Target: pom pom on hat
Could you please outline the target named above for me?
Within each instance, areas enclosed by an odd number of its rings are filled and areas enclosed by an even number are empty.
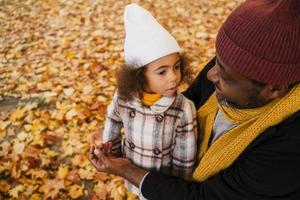
[[[156,20],[148,11],[136,4],[130,4],[126,6],[124,14],[125,34],[125,42],[124,46],[125,64],[135,64],[135,66],[140,67],[144,66],[160,58],[173,53],[180,52],[181,50],[177,42],[173,36],[164,28],[159,24]]]

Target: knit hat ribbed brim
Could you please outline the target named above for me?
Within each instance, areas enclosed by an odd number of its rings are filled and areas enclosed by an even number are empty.
[[[220,29],[216,41],[216,50],[218,55],[224,63],[246,77],[259,82],[278,85],[289,85],[300,81],[300,0],[247,0],[232,12]]]

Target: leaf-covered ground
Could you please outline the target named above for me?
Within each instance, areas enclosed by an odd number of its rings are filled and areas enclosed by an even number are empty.
[[[135,199],[136,197],[128,193],[123,185],[123,179],[107,174],[96,172],[87,159],[87,154],[90,144],[100,144],[106,108],[111,99],[115,86],[114,72],[123,62],[123,45],[124,33],[122,16],[125,5],[131,2],[136,2],[150,11],[164,27],[168,29],[176,38],[186,53],[196,74],[201,70],[201,66],[209,60],[214,54],[214,44],[217,31],[220,25],[233,8],[237,6],[242,0],[157,0],[153,1],[85,0],[0,0],[0,199],[117,199]]]

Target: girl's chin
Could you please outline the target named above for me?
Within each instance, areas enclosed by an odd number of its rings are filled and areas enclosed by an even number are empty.
[[[168,91],[163,94],[163,96],[172,96],[176,95],[177,91],[177,90],[172,91],[174,90],[170,91]]]

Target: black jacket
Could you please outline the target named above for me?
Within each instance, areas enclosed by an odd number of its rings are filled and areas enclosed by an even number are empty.
[[[142,187],[142,193],[147,199],[154,200],[183,200],[187,199],[208,200],[300,200],[300,110],[296,111],[293,115],[279,124],[271,127],[264,132],[251,143],[231,166],[203,182],[188,182],[181,179],[161,174],[157,172],[150,172],[144,180]],[[201,107],[214,91],[214,86],[206,77],[207,72],[215,63],[215,58],[208,63],[185,93],[183,94],[193,101],[197,108]]]

